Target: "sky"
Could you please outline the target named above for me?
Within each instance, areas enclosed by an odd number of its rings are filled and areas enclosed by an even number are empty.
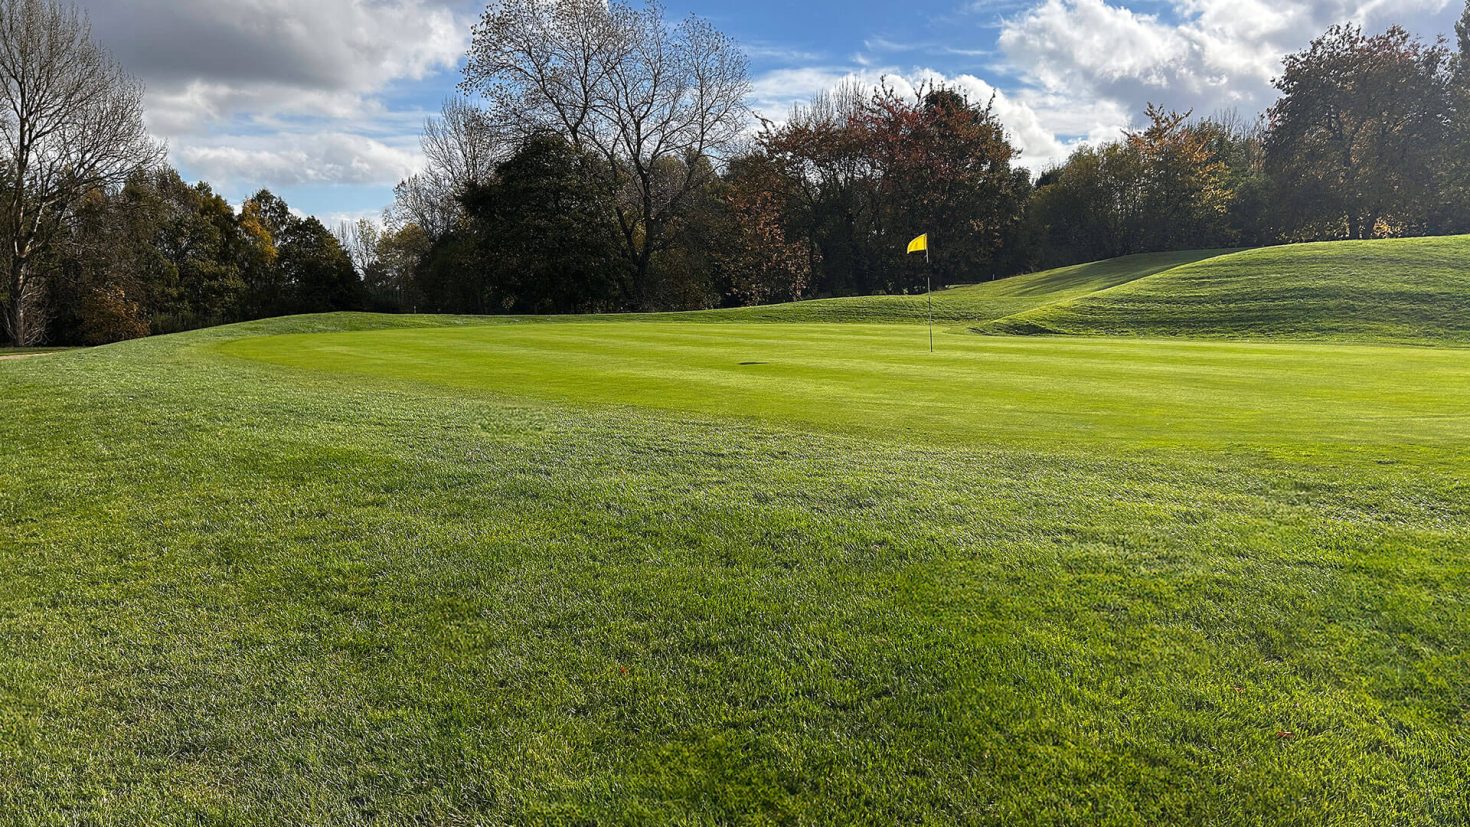
[[[1231,110],[1251,119],[1270,105],[1282,55],[1298,50],[1335,22],[1356,22],[1375,32],[1395,23],[1427,38],[1451,34],[1462,0],[905,0],[666,0],[670,19],[696,13],[741,43],[750,58],[754,109],[777,120],[794,105],[849,78],[904,88],[930,80],[955,86],[981,102],[991,98],[1026,166],[1038,170],[1065,158],[1079,143],[1112,139],[1139,120],[1148,102],[1204,115]],[[205,180],[236,203],[261,188],[270,188],[298,210],[330,223],[377,215],[392,201],[392,187],[422,164],[417,141],[423,124],[456,89],[473,24],[485,6],[483,0],[79,0],[91,18],[95,36],[147,87],[148,126],[169,147],[170,159],[188,180]]]

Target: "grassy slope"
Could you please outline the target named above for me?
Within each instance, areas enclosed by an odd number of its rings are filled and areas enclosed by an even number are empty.
[[[1073,266],[936,292],[934,296],[934,318],[946,322],[985,322],[1025,311],[1039,306],[1109,288],[1176,267],[1229,252],[1214,250],[1145,254]],[[815,300],[785,304],[681,314],[650,314],[642,318],[653,320],[763,322],[850,322],[881,323],[922,321],[927,318],[928,306],[924,295],[907,296],[877,296]]]
[[[1246,251],[1185,266],[1101,292],[1023,312],[984,328],[995,332],[1251,338],[1274,337],[1378,341],[1470,343],[1470,236],[1461,237],[1308,244]]]
[[[435,320],[348,316],[274,321],[0,365],[0,548],[0,823],[335,823],[827,821],[1017,823],[1458,823],[1468,819],[1470,664],[1466,352],[1435,349],[945,338],[932,362],[907,327],[715,328],[589,324],[431,328]],[[955,405],[943,418],[922,415],[926,382]],[[339,328],[386,329],[311,339],[244,337]],[[1331,411],[1331,429],[1307,427],[1316,408]]]

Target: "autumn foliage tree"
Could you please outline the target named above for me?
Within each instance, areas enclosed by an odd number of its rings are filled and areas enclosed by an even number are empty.
[[[232,207],[206,184],[189,185],[172,169],[163,167],[137,173],[116,193],[94,191],[76,210],[56,269],[53,290],[58,301],[55,331],[93,344],[157,332],[170,332],[236,320],[245,287],[239,263],[243,246]],[[126,309],[135,316],[130,324],[99,324],[107,313]],[[107,300],[87,303],[92,296],[107,296]]]
[[[1443,230],[1450,232],[1470,232],[1470,2],[1466,7],[1456,26],[1456,51],[1453,58],[1448,99],[1449,113],[1445,150],[1442,164],[1443,182],[1442,212]]]
[[[1223,237],[1225,221],[1234,192],[1230,189],[1228,166],[1221,156],[1214,128],[1208,124],[1190,124],[1190,113],[1172,112],[1150,105],[1145,113],[1149,123],[1143,130],[1126,133],[1127,149],[1136,156],[1141,219],[1138,245],[1145,249],[1162,250],[1209,246]]]
[[[904,98],[888,88],[881,88],[865,104],[859,123],[874,171],[878,235],[874,239],[891,272],[907,275],[895,286],[914,289],[924,284],[921,270],[900,260],[906,241],[924,232],[931,236],[933,271],[939,283],[973,281],[992,274],[993,260],[1019,216],[1030,187],[1029,175],[1012,166],[1019,154],[1009,140],[990,103],[978,106],[953,89],[940,87],[923,90],[913,99]]]
[[[1228,215],[1237,193],[1226,157],[1233,140],[1222,125],[1209,120],[1192,121],[1189,113],[1176,113],[1150,105],[1145,114],[1149,124],[1141,130],[1127,131],[1119,141],[1077,150],[1063,167],[1044,174],[1031,204],[1031,219],[1048,248],[1044,263],[1060,264],[1155,251],[1226,245],[1232,237]]]
[[[864,144],[861,123],[866,93],[857,85],[847,84],[816,96],[809,105],[796,108],[783,125],[767,124],[759,137],[756,151],[770,171],[770,193],[784,205],[784,233],[806,241],[821,265],[812,275],[811,292],[819,296],[867,293],[883,288],[881,266],[867,255],[872,247],[864,242],[876,232],[876,202],[872,190],[875,169]]]
[[[957,282],[988,277],[1007,232],[1017,223],[1029,186],[1029,176],[1013,166],[1018,154],[988,103],[979,106],[951,88],[927,88],[908,98],[885,86],[869,92],[851,86],[821,97],[780,126],[767,127],[759,139],[759,162],[771,171],[768,204],[782,203],[790,214],[781,225],[783,237],[805,239],[813,267],[813,291],[821,295],[904,291],[924,285],[923,270],[903,257],[904,243],[926,231],[934,240],[934,268],[940,282]]]
[[[722,260],[728,297],[736,304],[759,304],[803,299],[811,292],[813,273],[821,264],[820,252],[810,240],[790,230],[787,218],[790,207],[796,200],[796,188],[779,171],[766,155],[749,155],[732,162],[723,195],[730,212],[731,235]]]
[[[1084,146],[1075,151],[1064,165],[1042,175],[1030,203],[1028,217],[1035,227],[1035,235],[1041,247],[1039,262],[1044,267],[1121,256],[1143,251],[1145,211],[1144,171],[1139,153],[1125,141],[1116,141],[1100,146]]]
[[[1268,113],[1267,166],[1291,212],[1302,217],[1297,236],[1365,238],[1381,234],[1400,234],[1424,227],[1430,217],[1428,208],[1434,201],[1449,109],[1450,55],[1441,45],[1424,43],[1396,26],[1379,35],[1367,36],[1359,26],[1347,24],[1333,27],[1302,52],[1287,56],[1277,85],[1283,95]]]

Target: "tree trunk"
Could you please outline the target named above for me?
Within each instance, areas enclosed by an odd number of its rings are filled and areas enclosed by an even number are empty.
[[[10,264],[7,282],[9,293],[9,299],[4,309],[4,327],[12,346],[25,347],[38,344],[40,338],[37,331],[33,330],[34,324],[30,306],[31,298],[28,294],[34,289],[26,274],[26,266],[24,261],[15,261]]]
[[[21,331],[23,324],[23,314],[19,306],[20,302],[7,302],[4,311],[4,327],[9,344],[15,347],[22,347],[21,335],[17,331]]]

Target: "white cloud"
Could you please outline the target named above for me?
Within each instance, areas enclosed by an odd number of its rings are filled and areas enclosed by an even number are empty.
[[[1155,16],[1138,14],[1128,9],[1110,6],[1101,0],[1048,0],[1003,29],[999,42],[1010,60],[1046,88],[1057,89],[1080,83],[1106,87],[1126,79],[1152,86],[1164,86],[1189,56],[1189,44],[1177,29],[1164,25]]]
[[[1143,14],[1104,0],[1047,0],[1004,23],[998,42],[1008,61],[1030,89],[1061,101],[1082,104],[1102,98],[1138,113],[1148,102],[1205,113],[1234,108],[1254,115],[1273,100],[1272,79],[1279,73],[1283,55],[1301,49],[1332,24],[1353,21],[1375,30],[1396,22],[1415,31],[1433,27],[1451,0],[1310,0],[1306,2],[1267,2],[1263,0],[1174,0],[1166,5],[1169,15]]]
[[[753,79],[750,101],[753,108],[762,116],[775,120],[782,120],[793,106],[809,102],[817,94],[835,89],[844,82],[853,79],[866,83],[876,83],[878,76],[865,70],[861,72],[840,68],[803,67],[773,70]]]
[[[147,111],[150,128],[170,145],[174,163],[237,194],[264,186],[276,188],[306,185],[391,186],[417,164],[416,138],[425,115],[422,104],[398,101],[395,92],[407,84],[452,71],[467,48],[476,0],[83,0],[97,36],[148,88]],[[446,95],[454,80],[444,82]]]
[[[96,32],[130,70],[142,77],[157,96],[188,96],[215,117],[251,110],[250,105],[265,98],[285,109],[304,110],[337,96],[327,114],[338,115],[353,108],[353,102],[404,79],[419,79],[455,64],[467,46],[470,19],[459,10],[463,3],[440,0],[233,0],[229,2],[193,2],[189,0],[86,0]],[[293,101],[292,91],[305,96]]]
[[[175,150],[176,155],[192,170],[223,187],[248,187],[258,181],[273,186],[297,186],[327,184],[368,185],[401,180],[419,166],[422,159],[416,150],[392,145],[375,139],[349,133],[313,134],[308,135],[228,136],[192,142]]]

